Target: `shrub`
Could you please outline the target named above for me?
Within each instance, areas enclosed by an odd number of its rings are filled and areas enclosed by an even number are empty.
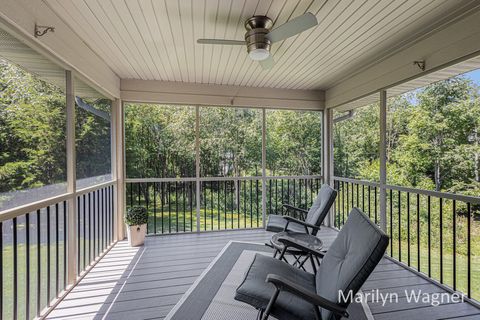
[[[148,217],[146,208],[142,207],[133,207],[129,209],[128,209],[126,214],[125,217],[125,223],[130,226],[140,225],[145,224],[147,223]]]

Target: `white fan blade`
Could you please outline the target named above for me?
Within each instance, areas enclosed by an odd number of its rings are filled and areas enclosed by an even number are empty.
[[[245,41],[234,40],[216,39],[197,39],[197,43],[200,44],[211,44],[230,45],[245,45]]]
[[[264,60],[260,60],[259,62],[261,66],[264,70],[268,70],[272,68],[275,64],[275,62],[272,56],[270,54],[268,58]]]
[[[318,23],[316,16],[309,12],[306,13],[291,20],[279,26],[266,35],[266,36],[272,43],[284,40],[290,37],[300,33],[317,25]]]

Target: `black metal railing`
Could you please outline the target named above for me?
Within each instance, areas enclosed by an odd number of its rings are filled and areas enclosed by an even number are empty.
[[[114,212],[114,187],[112,185],[81,194],[77,196],[76,206],[77,218],[77,273],[80,274],[110,246],[114,240],[115,217]]]
[[[62,290],[66,288],[66,280],[67,266],[66,262],[67,234],[66,227],[68,218],[66,201],[62,201],[52,205],[0,222],[1,261],[0,280],[2,287],[0,295],[0,319],[30,319],[40,315],[41,311],[48,306],[51,300],[59,295]]]
[[[155,234],[252,228],[263,227],[263,210],[267,214],[285,214],[282,204],[287,203],[307,208],[311,205],[321,185],[321,177],[259,177],[240,177],[238,178],[207,178],[202,179],[188,178],[176,180],[172,179],[164,181],[153,179],[138,179],[127,181],[126,192],[127,208],[134,206],[142,206],[146,208],[149,216],[147,228],[149,234]],[[261,196],[265,187],[265,197]],[[261,201],[266,201],[264,206]]]
[[[387,254],[393,258],[453,290],[464,293],[467,297],[479,301],[480,295],[480,199],[476,197],[389,185],[385,185],[385,205],[386,232],[391,239]],[[343,178],[335,178],[334,183],[336,188],[339,192],[335,206],[335,226],[340,229],[352,207],[358,207],[368,214],[373,221],[380,224],[380,185],[376,183]]]
[[[68,247],[70,234],[68,230],[69,214],[69,201],[75,201],[76,207],[76,232],[77,236],[74,240],[77,250],[77,274],[79,275],[109,247],[114,242],[114,228],[116,222],[114,218],[114,181],[100,186],[89,187],[78,192],[75,198],[72,193],[58,196],[54,198],[30,205],[24,209],[20,208],[14,213],[7,213],[14,218],[7,219],[4,215],[0,221],[0,282],[1,286],[0,301],[0,319],[30,319],[43,316],[55,300],[63,294],[68,285],[68,264],[75,259],[68,259]]]

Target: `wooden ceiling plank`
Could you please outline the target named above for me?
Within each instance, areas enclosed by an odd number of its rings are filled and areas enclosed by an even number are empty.
[[[140,36],[145,48],[148,53],[148,58],[146,60],[154,74],[158,74],[161,79],[167,80],[168,78],[165,65],[159,54],[159,51],[155,45],[155,41],[148,25],[146,21],[145,11],[142,7],[139,0],[133,1],[124,2],[129,11],[132,19]]]
[[[254,77],[254,81],[249,85],[257,86],[262,82],[262,86],[268,86],[266,79],[271,79],[274,75],[285,74],[284,69],[288,66],[282,63],[283,53],[287,50],[289,50],[294,43],[298,43],[298,39],[310,33],[315,29],[304,31],[301,35],[294,36],[272,46],[272,54],[275,61],[275,66],[271,69],[265,72],[259,73],[258,76]],[[283,16],[278,18],[276,25],[281,25],[289,20],[305,13],[306,12],[311,12],[316,15],[327,0],[315,0],[313,1],[298,1],[294,7],[287,7]],[[289,1],[289,4],[294,3]]]
[[[122,60],[127,61],[123,67],[129,69],[131,74],[130,77],[140,78],[140,74],[138,68],[138,63],[133,55],[125,45],[122,38],[118,36],[117,32],[113,33],[108,31],[114,29],[112,24],[108,16],[104,11],[102,7],[98,4],[97,0],[84,0],[85,4],[89,9],[95,19],[98,23],[98,30],[102,29],[106,39],[110,39],[104,41],[110,41],[113,45],[112,50],[106,58],[114,54],[118,55]]]
[[[315,14],[319,23],[317,27],[313,28],[302,33],[295,37],[285,40],[280,47],[278,51],[275,52],[275,58],[279,67],[272,72],[266,75],[267,76],[260,81],[261,85],[272,87],[276,86],[278,82],[279,82],[290,76],[288,72],[291,63],[294,65],[302,61],[297,58],[302,49],[304,44],[313,42],[312,39],[318,36],[322,31],[326,23],[325,22],[334,10],[339,4],[339,2],[329,1],[315,1],[310,8],[305,8],[306,11],[309,11]],[[296,15],[303,13],[298,11]]]
[[[122,44],[127,51],[130,56],[134,58],[136,71],[140,75],[141,79],[148,79],[148,72],[144,61],[142,62],[143,59],[139,50],[134,44],[134,42],[132,38],[120,17],[114,5],[108,0],[95,0],[102,9],[105,15],[107,16],[109,23],[107,27],[108,32],[113,35],[117,39],[121,39]]]
[[[152,58],[150,53],[146,47],[145,42],[135,20],[132,15],[131,9],[127,4],[126,0],[109,0],[114,2],[114,6],[119,17],[127,32],[130,36],[132,43],[137,49],[144,64],[146,72],[146,76],[150,79],[154,79],[160,76],[160,73],[156,67],[152,63]],[[130,4],[136,3],[136,0],[130,0]]]
[[[353,40],[345,50],[345,54],[342,55],[342,64],[345,65],[351,62],[348,58],[352,57],[361,59],[364,50],[369,50],[369,48],[375,48],[377,44],[381,44],[385,40],[394,37],[395,34],[432,10],[441,2],[434,0],[433,1],[420,3],[416,1],[411,1],[400,9],[391,11],[395,14],[388,20],[385,16],[374,29],[370,30],[367,37]],[[337,61],[328,61],[328,67],[326,67],[323,74],[325,78],[330,74],[332,69],[338,68]],[[306,84],[302,82],[306,86],[310,85],[317,86],[314,83]],[[308,81],[316,81],[308,78],[309,75],[305,75]],[[351,48],[356,48],[354,53]],[[365,65],[365,61],[359,65]]]

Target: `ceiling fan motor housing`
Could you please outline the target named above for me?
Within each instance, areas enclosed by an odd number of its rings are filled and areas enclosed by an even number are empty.
[[[256,59],[254,54],[258,52],[268,53],[270,51],[271,41],[265,36],[270,32],[270,28],[274,25],[271,19],[265,16],[254,16],[245,21],[245,27],[247,31],[245,35],[245,39],[247,46],[247,50],[251,58],[255,60],[261,60],[265,59],[261,55]]]

